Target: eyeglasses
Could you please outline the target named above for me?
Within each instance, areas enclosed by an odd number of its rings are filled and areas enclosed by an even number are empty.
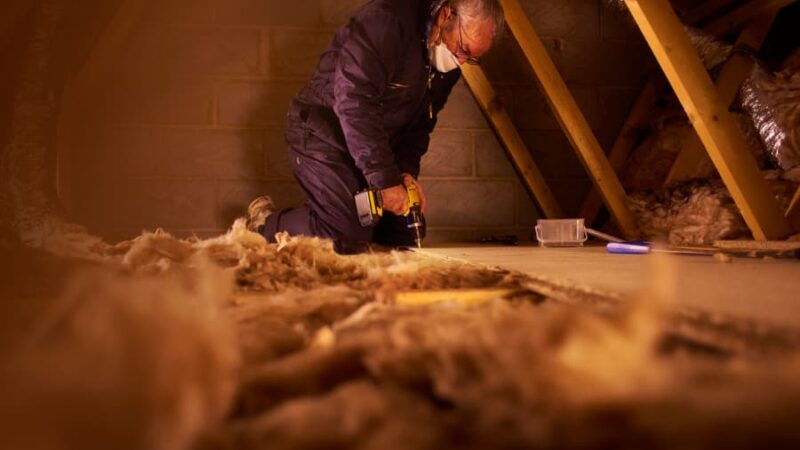
[[[462,25],[460,17],[454,9],[452,14],[457,17],[458,22],[459,38],[458,47],[454,55],[455,57],[460,59],[464,59],[467,64],[474,65],[480,65],[480,57],[472,57],[470,53],[465,50],[463,46]]]

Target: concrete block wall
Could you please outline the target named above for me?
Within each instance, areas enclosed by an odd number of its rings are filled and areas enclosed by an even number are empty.
[[[166,0],[155,4],[137,26],[122,52],[90,96],[80,100],[80,116],[68,131],[70,161],[63,173],[72,196],[67,201],[80,221],[111,240],[130,237],[145,229],[161,227],[178,234],[214,235],[224,231],[256,195],[270,194],[279,206],[301,205],[304,196],[292,178],[283,137],[285,115],[290,98],[304,85],[329,37],[365,0]],[[460,81],[442,115],[422,165],[422,180],[430,200],[430,241],[474,240],[482,236],[513,233],[527,239],[538,214],[466,85]],[[522,0],[524,6],[604,146],[608,148],[638,91],[649,55],[637,32],[612,13],[604,10],[600,0]],[[573,214],[590,187],[583,169],[543,98],[513,38],[509,34],[487,58],[484,66],[561,204]]]
[[[561,1],[529,0],[521,3],[604,150],[609,151],[648,73],[657,68],[649,50],[629,17],[606,9],[602,1],[584,0]],[[568,215],[576,215],[591,185],[582,164],[559,125],[540,89],[533,81],[535,77],[526,62],[517,43],[509,33],[497,48],[487,56],[484,66],[490,79],[500,94],[516,126],[544,175],[557,200]]]

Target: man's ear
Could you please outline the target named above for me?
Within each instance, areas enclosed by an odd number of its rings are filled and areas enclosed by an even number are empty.
[[[452,7],[448,4],[446,4],[441,7],[436,19],[436,24],[441,27],[443,26],[445,22],[450,16],[453,12]]]

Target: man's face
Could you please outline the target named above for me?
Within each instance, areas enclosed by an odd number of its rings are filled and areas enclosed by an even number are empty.
[[[461,64],[468,63],[477,64],[479,59],[492,45],[494,33],[494,25],[491,20],[463,20],[456,11],[448,6],[444,6],[440,12],[437,22],[441,28],[441,39]]]

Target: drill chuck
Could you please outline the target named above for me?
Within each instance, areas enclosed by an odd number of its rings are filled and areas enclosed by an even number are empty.
[[[415,242],[417,247],[421,249],[421,243],[422,239],[421,235],[422,223],[422,218],[421,213],[418,208],[410,211],[407,217],[407,227],[413,231],[415,235]]]

